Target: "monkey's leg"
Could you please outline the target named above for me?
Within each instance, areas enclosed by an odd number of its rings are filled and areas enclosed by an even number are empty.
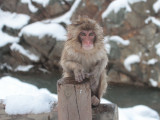
[[[100,103],[100,99],[98,99],[94,94],[91,98],[91,99],[92,106],[98,106]]]

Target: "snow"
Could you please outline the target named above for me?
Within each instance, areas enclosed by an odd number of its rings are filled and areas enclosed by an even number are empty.
[[[21,0],[22,3],[27,4],[28,4],[28,7],[31,12],[34,13],[38,11],[38,8],[31,3],[33,2],[37,3],[43,6],[44,7],[45,7],[49,4],[49,0]]]
[[[158,13],[158,12],[160,9],[160,0],[157,0],[153,5],[153,10],[156,12],[154,13]]]
[[[20,29],[28,23],[30,19],[30,17],[26,15],[22,14],[13,13],[9,12],[6,12],[0,9],[0,19],[1,17],[0,22],[0,47],[2,47],[10,43],[19,42],[19,38],[18,37],[14,37],[7,34],[2,31],[3,26],[7,26],[14,29]]]
[[[108,54],[110,54],[111,48],[110,44],[106,43],[105,44],[105,48]]]
[[[16,78],[8,76],[7,76],[0,78],[0,99],[4,99],[3,102],[3,104],[7,105],[5,107],[5,111],[6,113],[15,115],[16,114],[22,114],[33,113],[38,114],[36,113],[50,112],[52,105],[55,102],[57,102],[57,99],[55,95],[50,93],[47,89],[43,88],[39,89],[35,86],[27,83],[22,82]]]
[[[106,36],[104,38],[104,42],[103,40],[105,47],[105,48],[108,54],[110,54],[111,46],[108,42],[109,42],[109,39],[108,38],[110,37]]]
[[[156,44],[158,45],[155,45],[157,55],[159,55],[160,57],[160,43]]]
[[[156,25],[160,27],[160,20],[159,20],[154,17],[150,17],[152,16],[148,17],[145,21],[145,22],[147,25],[150,21]]]
[[[108,39],[108,41],[113,41],[117,43],[117,44],[121,44],[125,46],[127,46],[131,43],[130,42],[129,40],[125,40],[119,36],[107,36],[103,39]]]
[[[31,2],[31,0],[21,0],[22,3],[27,4],[28,4],[28,7],[31,12],[34,13],[38,11],[38,8],[34,6]]]
[[[62,22],[67,24],[71,24],[70,18],[71,20],[72,15],[76,10],[81,1],[82,0],[75,0],[74,4],[72,6],[68,12],[67,12],[63,15],[52,20],[51,21],[51,22],[56,23],[62,23]]]
[[[55,94],[50,93],[47,89],[43,88],[39,89],[35,86],[27,83],[22,82],[18,79],[10,76],[0,77],[0,99],[4,99],[0,102],[4,102],[2,103],[5,104],[5,111],[6,113],[11,115],[20,114],[25,114],[32,113],[36,114],[41,113],[45,113],[50,112],[52,107],[53,103],[57,102],[57,95]],[[142,105],[138,105],[133,107],[127,108],[118,108],[119,112],[119,120],[159,120],[159,116],[157,112],[154,110],[146,106]],[[101,103],[105,104],[106,103],[111,103],[111,102],[103,98],[101,99]]]
[[[146,106],[142,105],[138,105],[133,107],[127,108],[120,108],[118,109],[119,113],[119,120],[158,120],[160,119],[158,113],[152,109]]]
[[[24,26],[29,22],[30,18],[28,15],[22,14],[13,13],[4,11],[0,9],[0,19],[1,17],[0,22],[0,27],[3,27],[5,25],[11,28],[16,29],[20,29]]]
[[[151,58],[153,59],[148,60],[147,64],[149,65],[153,65],[158,62],[158,60],[154,58]]]
[[[158,82],[155,80],[151,78],[149,80],[150,82],[153,87],[157,87],[158,86]]]
[[[17,51],[31,60],[37,62],[35,61],[39,61],[40,58],[34,54],[29,51],[30,50],[25,50],[22,46],[16,43],[13,43],[10,47],[11,50],[13,50]]]
[[[19,71],[26,72],[30,70],[32,67],[33,69],[33,65],[20,65],[18,66],[14,69],[9,65],[6,63],[0,65],[0,69],[3,70],[5,68],[9,69],[7,70],[15,71]]]
[[[32,0],[32,1],[42,5],[44,7],[45,7],[49,4],[49,0]]]
[[[7,68],[9,70],[13,70],[13,68],[9,65],[6,63],[0,65],[0,69],[3,70],[5,68]]]
[[[112,2],[111,2],[108,7],[102,14],[102,19],[106,18],[113,10],[114,13],[118,13],[119,10],[123,8],[127,9],[126,10],[126,12],[131,12],[132,10],[130,6],[130,4],[134,4],[134,3],[143,1],[146,2],[146,0],[116,0]]]
[[[58,40],[66,40],[66,32],[65,28],[63,28],[60,24],[54,23],[37,22],[34,23],[24,27],[21,31],[19,35],[20,36],[23,34],[25,34],[29,36],[37,36],[37,37],[41,38],[47,35],[57,39]]]
[[[46,113],[50,112],[51,110],[51,105],[54,103],[53,99],[54,100],[50,95],[46,94],[37,94],[33,96],[31,95],[17,95],[17,96],[15,95],[7,97],[4,103],[6,104],[5,108],[5,112],[9,114],[15,115],[18,114],[23,114],[32,113],[36,114],[45,112]]]
[[[140,57],[138,55],[132,54],[134,55],[129,55],[124,61],[124,65],[127,70],[130,71],[131,71],[131,64],[138,63],[140,62]]]
[[[26,72],[30,70],[32,67],[33,69],[33,65],[19,65],[18,67],[17,65],[17,69],[16,67],[14,71],[19,71]]]
[[[0,29],[0,47],[2,47],[10,43],[12,43],[19,42],[19,38],[17,37],[13,37],[5,33],[3,33]]]

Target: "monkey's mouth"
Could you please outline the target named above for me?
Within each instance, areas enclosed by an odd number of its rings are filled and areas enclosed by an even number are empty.
[[[93,49],[93,44],[89,44],[91,45],[84,45],[81,47],[85,50],[89,50]]]

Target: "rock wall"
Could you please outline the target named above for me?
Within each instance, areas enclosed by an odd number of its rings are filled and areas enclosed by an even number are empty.
[[[105,11],[110,9],[116,2],[112,0],[98,0],[100,1],[92,0],[90,1],[86,0],[68,1],[50,0],[47,5],[39,4],[33,0],[29,0],[31,5],[37,10],[33,11],[29,8],[29,3],[25,3],[20,0],[6,0],[0,2],[0,6],[3,11],[8,11],[28,15],[30,18],[29,22],[24,26],[26,27],[35,23],[40,22],[44,24],[51,24],[55,23],[62,27],[61,30],[65,33],[68,22],[67,20],[61,20],[57,23],[55,18],[59,18],[61,15],[65,17],[65,14],[73,9],[74,9],[70,17],[72,19],[76,18],[77,15],[86,15],[98,21],[101,26],[103,26],[105,39],[108,50],[109,62],[108,69],[109,81],[128,83],[135,84],[151,86],[160,87],[160,61],[160,55],[158,54],[160,50],[160,10],[156,11],[153,6],[154,6],[157,0],[153,0],[141,1],[133,3],[129,2],[124,6],[118,8],[120,8],[117,12],[112,8],[109,13],[105,14]],[[17,50],[11,49],[12,43],[7,44],[4,46],[0,47],[0,65],[1,71],[14,71],[20,65],[35,65],[30,70],[31,72],[44,71],[52,71],[55,69],[59,69],[59,61],[63,47],[64,43],[64,39],[53,36],[47,33],[42,36],[27,34],[23,32],[24,27],[16,29],[5,24],[2,27],[2,31],[7,34],[16,37],[18,37],[19,41],[17,44],[21,46],[31,54],[31,53],[40,59],[33,60],[28,57]],[[127,63],[127,59],[132,56],[133,62]],[[77,1],[78,6],[76,8],[72,8]],[[29,30],[34,32],[38,31],[38,27],[37,30]],[[137,60],[134,59],[133,56],[136,56]],[[59,29],[56,30],[59,32]]]

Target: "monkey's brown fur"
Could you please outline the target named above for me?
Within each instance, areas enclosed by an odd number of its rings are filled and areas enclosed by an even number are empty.
[[[74,73],[78,72],[79,71],[86,73],[86,75],[91,73],[90,79],[92,94],[93,97],[94,95],[100,99],[105,92],[107,87],[107,78],[105,69],[108,62],[108,59],[106,51],[104,47],[103,39],[103,30],[94,20],[84,17],[79,17],[79,19],[75,21],[70,25],[68,27],[68,39],[65,44],[64,49],[62,53],[61,59],[60,63],[63,69],[63,77],[74,77]],[[87,50],[82,49],[82,46],[78,40],[78,37],[79,33],[83,30],[92,30],[94,31],[96,35],[96,39],[94,45],[94,49],[85,51]]]

